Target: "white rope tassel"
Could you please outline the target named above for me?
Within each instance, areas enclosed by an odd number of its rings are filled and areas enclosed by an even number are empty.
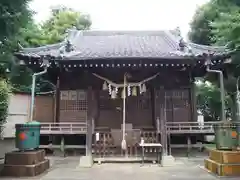
[[[109,95],[113,94],[112,93],[112,89],[111,84],[108,85]]]

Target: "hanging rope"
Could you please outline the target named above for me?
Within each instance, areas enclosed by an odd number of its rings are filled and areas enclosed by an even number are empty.
[[[124,83],[116,83],[106,78],[95,73],[93,73],[94,76],[105,81],[109,84],[110,84],[115,87],[119,88],[123,88],[124,87]],[[155,78],[160,74],[158,73],[156,73],[156,74],[139,82],[135,83],[128,82],[126,85],[131,86],[129,87],[138,86],[147,82]]]
[[[126,109],[126,86],[127,82],[125,81],[127,81],[126,72],[124,75],[124,80],[123,95],[123,118],[122,133],[122,141],[121,146],[123,150],[126,150],[127,146],[125,138],[126,138],[126,128],[125,123],[126,125],[125,121],[126,123],[126,111],[125,113]]]

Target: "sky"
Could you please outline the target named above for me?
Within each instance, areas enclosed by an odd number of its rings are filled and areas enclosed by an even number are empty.
[[[50,13],[50,7],[60,5],[64,5],[84,13],[90,14],[92,21],[92,25],[91,29],[96,30],[169,30],[177,28],[175,27],[180,27],[183,36],[186,37],[187,33],[189,30],[189,24],[193,16],[197,6],[201,5],[205,3],[210,0],[33,0],[29,7],[36,12],[35,19],[37,22],[41,22],[48,18]]]

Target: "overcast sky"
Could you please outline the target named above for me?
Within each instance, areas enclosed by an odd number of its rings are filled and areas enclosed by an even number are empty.
[[[195,11],[197,6],[201,5],[207,2],[209,0],[34,0],[29,6],[37,13],[35,17],[36,21],[40,22],[46,19],[49,15],[49,11],[51,6],[62,5],[73,8],[82,12],[90,14],[92,21],[92,29],[101,30],[154,30],[173,29],[179,26],[184,36],[186,35],[189,29],[189,24]]]

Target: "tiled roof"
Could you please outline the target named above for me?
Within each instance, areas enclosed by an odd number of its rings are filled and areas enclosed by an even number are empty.
[[[204,53],[223,54],[227,52],[226,47],[215,47],[198,45],[193,43],[184,43],[184,48],[181,49],[180,41],[182,38],[171,31],[85,31],[69,30],[68,35],[65,41],[57,44],[51,45],[35,48],[24,48],[19,54],[26,56],[35,56],[48,55],[56,57],[62,56],[66,59],[83,60],[87,59],[110,58],[174,58],[194,56],[200,56]],[[70,42],[74,50],[70,52],[66,52],[66,42]]]

